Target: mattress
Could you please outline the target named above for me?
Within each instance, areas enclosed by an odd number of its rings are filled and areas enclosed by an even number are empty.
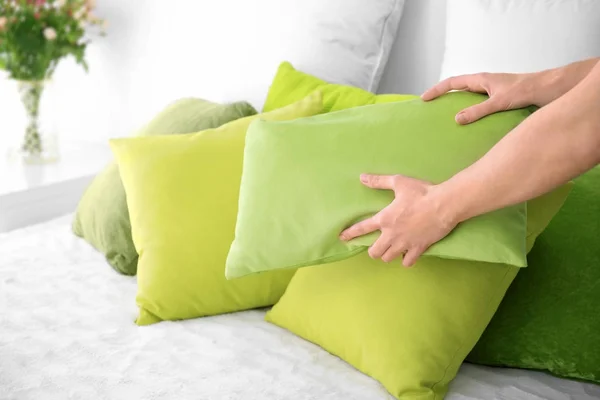
[[[121,276],[111,270],[100,255],[70,232],[70,215],[43,224],[0,235],[0,400],[108,399],[115,400],[151,399],[238,400],[383,400],[392,398],[378,383],[322,349],[264,321],[264,309],[180,322],[166,322],[146,327],[137,327],[133,322],[136,311],[134,300],[136,289],[135,278]],[[491,399],[522,400],[577,400],[600,399],[600,386],[560,379],[540,372],[506,369],[494,369],[465,364],[452,385],[447,400]]]

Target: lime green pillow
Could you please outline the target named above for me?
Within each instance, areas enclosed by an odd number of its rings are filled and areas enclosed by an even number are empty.
[[[418,98],[414,95],[390,94],[377,95],[359,88],[345,85],[329,83],[309,74],[297,70],[288,62],[282,62],[279,67],[268,93],[263,112],[279,108],[295,102],[303,98],[317,89],[323,94],[324,112],[338,111],[344,109],[366,105],[402,101]]]
[[[254,276],[232,282],[225,280],[224,268],[227,252],[234,234],[245,135],[249,124],[259,117],[266,120],[286,120],[314,115],[322,111],[322,100],[318,92],[299,102],[269,113],[237,120],[218,128],[193,134],[143,137],[111,140],[111,146],[117,158],[126,193],[131,220],[133,241],[139,254],[138,269],[138,291],[136,299],[140,312],[137,323],[145,325],[165,320],[179,320],[218,314],[271,305],[277,301],[284,291],[294,271],[283,271]]]
[[[421,258],[413,269],[370,259],[365,252],[352,258],[325,266],[305,268],[297,272],[283,296],[267,315],[267,320],[284,328],[318,345],[379,381],[396,398],[406,400],[438,400],[443,398],[451,381],[456,375],[461,363],[475,344],[493,315],[506,291],[520,268],[507,265],[442,259],[433,257]],[[529,251],[537,237],[560,207],[570,190],[569,184],[529,203],[527,245]]]
[[[105,256],[108,262],[117,272],[127,275],[136,275],[138,254],[135,250],[131,237],[131,228],[124,190],[117,164],[112,161],[92,182],[86,190],[79,203],[72,226],[73,232],[84,239]],[[256,114],[255,110],[246,102],[222,105],[195,98],[186,98],[169,105],[136,134],[140,136],[189,133],[217,127],[236,119]]]
[[[462,126],[455,124],[453,116],[460,110],[484,100],[486,96],[458,91],[426,103],[419,99],[400,102],[359,107],[291,122],[256,121],[248,130],[236,233],[227,261],[227,278],[235,278],[254,273],[285,268],[296,268],[342,260],[365,250],[373,243],[376,235],[368,235],[347,243],[338,239],[341,231],[352,224],[374,214],[392,202],[394,194],[390,191],[378,191],[364,187],[359,180],[360,173],[402,174],[435,182],[446,180],[481,157],[499,140],[529,115],[528,110],[517,110],[491,115],[473,124]],[[487,214],[462,223],[446,238],[429,248],[425,254],[439,257],[506,264],[521,267],[526,265],[525,241],[526,219],[525,203]]]

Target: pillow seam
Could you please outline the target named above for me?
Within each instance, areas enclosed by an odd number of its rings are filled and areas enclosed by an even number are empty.
[[[243,275],[236,275],[235,279],[236,278],[240,278],[244,276],[254,274],[266,272],[275,272],[279,270],[295,269],[314,266],[319,266],[330,263],[346,260],[367,250],[367,247],[363,246],[348,252],[339,253],[314,260],[299,263],[278,268],[274,270],[266,271],[250,271],[249,268],[231,267],[230,266],[229,271],[234,272],[238,272],[242,270],[246,273]]]

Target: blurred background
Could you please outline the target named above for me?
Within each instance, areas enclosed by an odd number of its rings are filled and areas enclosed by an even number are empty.
[[[60,61],[45,95],[52,101],[52,119],[62,147],[73,142],[105,142],[109,138],[131,134],[171,101],[187,96],[200,97],[215,101],[249,100],[258,107],[264,99],[254,98],[257,93],[266,93],[263,87],[270,82],[278,64],[286,57],[286,45],[281,38],[294,38],[308,48],[312,42],[297,33],[285,35],[287,14],[296,12],[275,1],[264,2],[269,7],[243,6],[231,11],[223,2],[204,0],[96,0],[93,13],[106,22],[106,36],[93,38],[86,51],[86,58],[89,68],[88,74],[70,56]],[[381,86],[399,93],[419,93],[438,78],[443,54],[445,0],[415,0],[406,2],[403,20],[395,47],[400,47],[405,57],[389,59],[387,69],[404,71],[404,79],[388,80],[385,73]],[[0,150],[7,148],[8,142],[21,139],[26,116],[15,82],[8,79],[5,71],[0,70]],[[252,28],[252,20],[269,12],[280,35]],[[429,14],[427,26],[416,29],[417,21],[424,21],[422,14]]]

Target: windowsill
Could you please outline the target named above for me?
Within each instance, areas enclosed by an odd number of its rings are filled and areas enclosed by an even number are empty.
[[[4,155],[0,160],[0,232],[6,231],[45,221],[74,211],[83,192],[94,177],[112,158],[108,145],[104,143],[61,143],[61,152],[60,159],[54,163],[38,165],[25,164],[18,160],[9,160]]]

